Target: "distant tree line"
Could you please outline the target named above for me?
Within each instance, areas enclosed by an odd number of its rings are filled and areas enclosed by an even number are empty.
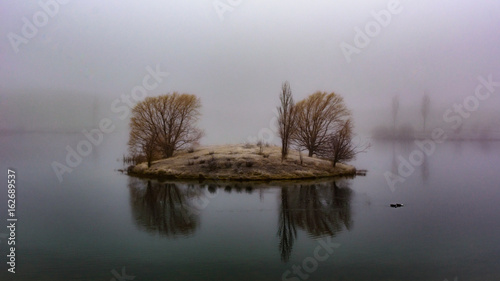
[[[373,138],[390,139],[414,139],[418,133],[412,125],[408,123],[398,125],[398,120],[400,105],[399,99],[399,95],[395,95],[392,99],[392,105],[391,103],[392,113],[392,128],[381,126],[378,127],[373,130]],[[427,127],[431,105],[431,100],[428,91],[425,91],[422,97],[422,101],[420,107],[420,113],[422,120],[422,128],[421,135],[427,135]]]

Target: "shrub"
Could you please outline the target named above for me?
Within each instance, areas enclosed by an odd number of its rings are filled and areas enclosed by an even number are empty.
[[[212,155],[216,152],[212,151],[211,151],[207,154]]]
[[[204,164],[205,162],[205,160],[201,160],[200,159],[199,164]]]
[[[140,163],[145,162],[147,161],[146,156],[139,154],[132,154],[128,155],[123,155],[122,160],[123,163],[125,164],[129,164],[136,165]]]
[[[193,153],[195,150],[194,146],[190,146],[187,151],[189,153]]]
[[[251,167],[255,164],[254,163],[253,161],[246,161],[245,165],[246,163],[246,167]]]
[[[268,153],[264,153],[261,155],[265,158],[269,158],[270,154]]]
[[[208,160],[207,165],[209,171],[212,171],[217,170],[218,166],[217,168],[217,161],[212,155],[212,158]]]
[[[225,162],[224,165],[226,168],[231,168],[232,167],[232,163],[230,162]]]
[[[188,164],[189,166],[194,165],[194,160],[188,160]]]
[[[257,154],[262,155],[263,153],[263,148],[264,144],[262,140],[259,140],[257,143],[258,148],[259,146],[259,153]]]
[[[249,148],[253,148],[255,146],[249,143],[245,143],[243,147],[243,148],[247,148],[248,149]]]
[[[132,174],[133,172],[133,168],[136,167],[132,165],[127,167],[127,172],[128,174]]]

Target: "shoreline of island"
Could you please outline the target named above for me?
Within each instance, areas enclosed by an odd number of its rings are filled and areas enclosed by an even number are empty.
[[[314,157],[310,157],[292,149],[286,159],[281,160],[281,148],[273,145],[231,144],[233,145],[218,145],[206,146],[180,151],[171,157],[154,161],[149,168],[145,162],[130,167],[126,170],[128,175],[147,178],[177,180],[213,180],[236,181],[275,181],[298,180],[351,176],[356,175],[356,167],[338,162],[334,168],[331,161]]]

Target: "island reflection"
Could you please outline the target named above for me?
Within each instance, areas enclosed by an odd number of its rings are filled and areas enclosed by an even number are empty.
[[[352,225],[351,210],[350,204],[352,195],[352,191],[345,180],[320,183],[289,186],[283,186],[281,189],[281,204],[279,210],[279,225],[277,234],[280,240],[279,247],[282,261],[287,262],[292,252],[294,242],[297,236],[297,227],[306,231],[310,236],[315,237],[335,236],[339,232],[345,228],[349,230]]]
[[[200,224],[199,213],[206,206],[202,203],[207,201],[207,193],[212,194],[223,190],[227,193],[233,192],[250,194],[256,191],[270,188],[248,184],[222,184],[192,185],[177,183],[164,183],[130,177],[129,181],[130,201],[134,221],[139,228],[149,233],[172,238],[189,236],[195,233]],[[352,227],[351,206],[352,191],[347,180],[332,180],[325,182],[301,184],[287,184],[280,187],[278,228],[277,235],[279,239],[279,249],[282,261],[287,263],[292,252],[298,229],[306,231],[312,238],[329,236],[333,237],[344,228],[348,230]]]
[[[130,197],[130,201],[133,217],[135,222],[138,227],[150,233],[173,238],[180,236],[188,236],[194,234],[199,225],[199,221],[198,210],[194,207],[193,200],[199,197],[201,193],[191,186],[183,188],[173,183],[161,183],[149,180],[146,181],[135,178],[130,178],[129,183]]]

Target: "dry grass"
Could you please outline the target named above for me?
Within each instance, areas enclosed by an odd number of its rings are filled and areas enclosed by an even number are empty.
[[[291,149],[287,159],[281,163],[281,147],[271,146],[262,148],[243,144],[238,145],[225,145],[201,147],[192,152],[180,152],[171,158],[154,161],[151,167],[147,168],[146,163],[142,163],[134,167],[131,174],[154,177],[163,177],[181,179],[216,179],[239,180],[281,180],[314,178],[334,176],[351,175],[355,174],[355,167],[339,163],[333,168],[331,162],[313,157],[302,156],[302,163],[298,152]]]

